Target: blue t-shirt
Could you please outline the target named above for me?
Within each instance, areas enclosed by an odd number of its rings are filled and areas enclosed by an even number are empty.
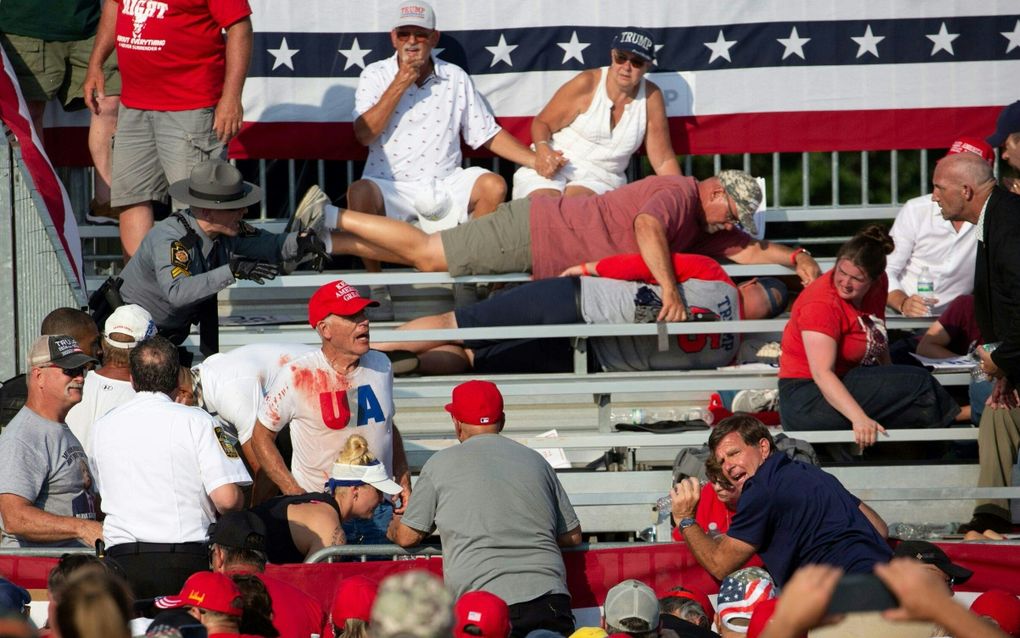
[[[874,563],[890,561],[892,551],[859,509],[860,501],[844,488],[836,478],[814,466],[792,460],[784,454],[774,451],[744,486],[735,516],[726,535],[753,545],[778,585],[783,586],[799,566],[810,564],[827,564],[842,567],[846,573],[871,573]]]

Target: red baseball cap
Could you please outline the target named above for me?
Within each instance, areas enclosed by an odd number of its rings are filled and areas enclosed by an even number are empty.
[[[345,578],[341,581],[336,591],[331,608],[332,624],[342,627],[346,620],[355,619],[370,622],[371,609],[377,595],[378,583],[368,577],[358,575]]]
[[[1003,631],[1014,637],[1020,637],[1020,601],[1014,594],[1001,590],[988,590],[976,598],[969,610],[979,616],[986,616],[994,620]]]
[[[453,390],[451,403],[446,404],[445,409],[459,421],[463,423],[475,425],[492,425],[504,419],[504,407],[503,398],[497,386],[492,382],[480,380],[472,380],[456,386]]]
[[[483,591],[475,591],[466,593],[459,598],[454,607],[454,614],[455,624],[453,632],[455,638],[473,638],[479,636],[483,638],[506,638],[510,630],[509,612],[507,603],[494,594]],[[469,626],[477,628],[470,633],[464,630]]]
[[[986,141],[976,137],[964,136],[955,140],[947,152],[946,156],[967,152],[978,155],[990,165],[994,165],[995,157],[993,149]]]
[[[700,591],[686,587],[675,587],[659,593],[657,596],[660,600],[669,597],[676,597],[691,600],[698,603],[702,608],[711,624],[715,622],[715,610],[708,596],[704,593]]]
[[[231,578],[223,574],[205,571],[195,573],[186,580],[179,594],[175,596],[158,597],[154,601],[155,606],[161,609],[171,609],[185,607],[192,607],[239,617],[242,615],[242,603],[241,594],[237,586]]]
[[[309,322],[313,328],[321,321],[331,314],[342,316],[355,315],[366,307],[372,307],[379,306],[378,302],[362,297],[354,287],[341,280],[336,281],[322,286],[311,296],[308,307]]]

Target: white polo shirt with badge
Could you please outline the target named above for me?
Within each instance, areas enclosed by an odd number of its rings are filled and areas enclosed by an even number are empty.
[[[109,412],[94,423],[92,467],[106,517],[104,523],[104,539],[108,547],[131,542],[164,543],[205,542],[208,525],[215,520],[216,510],[209,494],[217,488],[230,483],[245,485],[252,482],[236,448],[227,441],[216,438],[216,420],[201,409],[175,403],[164,393],[140,392],[131,401]]]
[[[243,444],[251,438],[258,411],[264,399],[265,390],[272,382],[275,377],[290,361],[316,349],[314,346],[299,344],[251,344],[223,353],[213,354],[191,370],[197,375],[201,400],[199,405],[213,416]]]
[[[367,440],[370,452],[384,464],[389,476],[393,475],[392,457],[393,451],[393,417],[395,409],[392,396],[393,380],[391,365],[387,357],[378,351],[371,350],[361,357],[358,368],[348,376],[335,372],[320,348],[292,361],[278,374],[266,393],[266,399],[259,412],[259,422],[276,433],[290,423],[293,452],[291,471],[298,484],[309,492],[321,491],[332,466],[349,436],[357,432]]]

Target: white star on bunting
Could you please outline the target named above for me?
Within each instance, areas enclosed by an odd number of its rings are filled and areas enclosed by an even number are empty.
[[[337,51],[346,57],[346,62],[344,71],[355,65],[364,69],[366,65],[365,58],[372,50],[370,49],[361,49],[359,45],[357,37],[355,37],[352,44],[351,48],[346,50],[341,49]]]
[[[585,43],[579,42],[576,31],[575,30],[572,34],[569,42],[557,43],[557,45],[564,50],[564,56],[561,64],[565,64],[569,59],[575,59],[582,64],[584,64],[583,54],[583,50],[589,47],[591,43]]]
[[[1020,48],[1020,19],[1018,19],[1012,32],[1000,32],[1003,37],[1007,38],[1008,42],[1006,53],[1010,52],[1016,48]]]
[[[712,53],[709,62],[710,63],[721,57],[731,62],[729,50],[737,41],[729,41],[724,38],[723,31],[720,29],[716,42],[707,42],[703,44],[710,49]]]
[[[516,45],[508,45],[503,34],[501,34],[497,45],[484,47],[493,55],[493,59],[490,64],[490,68],[494,66],[501,61],[512,67],[511,55],[512,51],[519,47]]]
[[[959,37],[959,34],[952,34],[948,32],[945,22],[943,22],[938,33],[934,34],[927,34],[925,36],[933,42],[933,48],[931,54],[933,56],[940,51],[946,51],[951,55],[955,55],[952,42]]]
[[[857,44],[859,48],[855,58],[860,58],[866,53],[870,53],[877,58],[879,57],[878,48],[877,46],[886,36],[875,36],[872,32],[871,26],[868,25],[863,36],[855,37],[850,38]]]
[[[776,39],[784,48],[784,52],[782,58],[784,60],[791,55],[795,55],[799,57],[803,60],[805,57],[803,50],[804,45],[812,39],[810,38],[801,38],[798,33],[796,26],[793,26],[789,37]]]
[[[271,70],[274,70],[281,66],[285,66],[294,71],[294,68],[292,59],[299,49],[289,49],[286,37],[283,37],[280,48],[267,50],[274,58],[274,63]]]

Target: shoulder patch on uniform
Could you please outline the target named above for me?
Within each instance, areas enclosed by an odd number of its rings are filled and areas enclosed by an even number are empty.
[[[239,458],[239,456],[237,448],[239,444],[238,439],[236,436],[220,425],[218,425],[213,429],[224,453],[228,458],[235,459]]]
[[[180,276],[190,276],[191,274],[189,269],[191,258],[189,251],[182,242],[178,240],[174,240],[171,244],[170,249],[170,260],[172,268],[171,274],[174,279]]]
[[[258,229],[257,229],[250,224],[242,220],[238,222],[239,231],[238,232],[238,236],[243,237],[250,237],[258,235],[259,233]]]

